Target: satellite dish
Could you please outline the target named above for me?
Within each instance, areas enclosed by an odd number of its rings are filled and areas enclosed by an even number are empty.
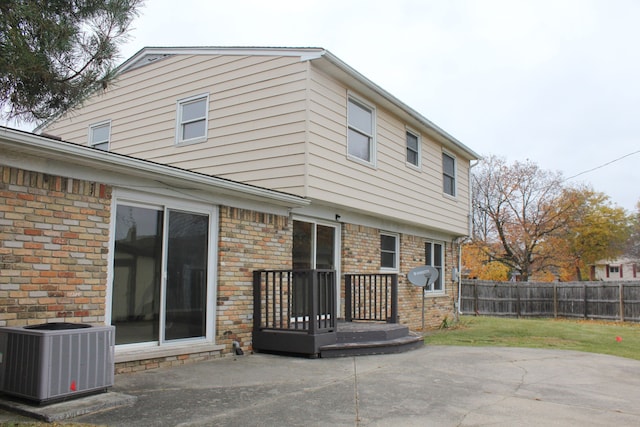
[[[408,279],[413,285],[421,287],[430,286],[436,281],[439,275],[438,270],[432,266],[426,265],[411,269],[408,273],[407,276]]]

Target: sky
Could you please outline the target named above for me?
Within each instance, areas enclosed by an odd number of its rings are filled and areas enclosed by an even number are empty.
[[[121,45],[121,62],[146,46],[212,46],[323,47],[482,156],[499,155],[510,161],[533,161],[543,169],[561,172],[569,184],[586,184],[610,197],[611,202],[634,213],[640,198],[640,3],[636,0],[313,0],[244,0],[222,1],[198,0],[146,0],[125,44]]]

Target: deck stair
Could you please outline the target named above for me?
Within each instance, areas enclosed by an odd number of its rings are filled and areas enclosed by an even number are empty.
[[[337,322],[337,343],[320,347],[320,357],[329,358],[364,355],[400,353],[424,346],[424,340],[422,335],[410,332],[407,326],[399,324],[376,322]]]

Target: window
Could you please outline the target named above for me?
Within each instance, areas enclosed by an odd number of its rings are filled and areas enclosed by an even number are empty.
[[[398,270],[398,236],[393,234],[380,234],[381,268],[383,269],[387,269]]]
[[[200,95],[182,100],[178,101],[177,122],[177,132],[176,143],[187,143],[200,142],[206,140],[207,136],[207,124],[209,99],[208,95]]]
[[[89,145],[93,147],[101,150],[108,151],[109,147],[111,122],[107,121],[90,125],[89,130]]]
[[[456,196],[456,190],[455,185],[456,183],[455,158],[443,152],[443,189],[444,193],[452,196]]]
[[[374,131],[375,127],[374,110],[359,102],[349,98],[348,103],[348,139],[347,143],[348,149],[348,156],[357,159],[370,163],[375,163],[375,144]]]
[[[439,243],[426,242],[425,247],[425,264],[435,267],[438,272],[438,278],[431,286],[425,289],[426,292],[439,293],[444,293],[444,287],[443,285],[444,281],[443,275],[444,271],[444,266],[443,245]]]
[[[408,131],[406,133],[406,155],[407,163],[414,166],[419,167],[420,165],[420,143],[419,136],[412,132]]]

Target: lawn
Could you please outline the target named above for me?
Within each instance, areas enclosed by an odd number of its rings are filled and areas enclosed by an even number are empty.
[[[425,343],[432,345],[491,346],[540,348],[573,350],[612,355],[640,360],[640,324],[632,323],[573,320],[545,319],[519,319],[507,318],[462,316],[458,322],[429,334],[425,337]]]

